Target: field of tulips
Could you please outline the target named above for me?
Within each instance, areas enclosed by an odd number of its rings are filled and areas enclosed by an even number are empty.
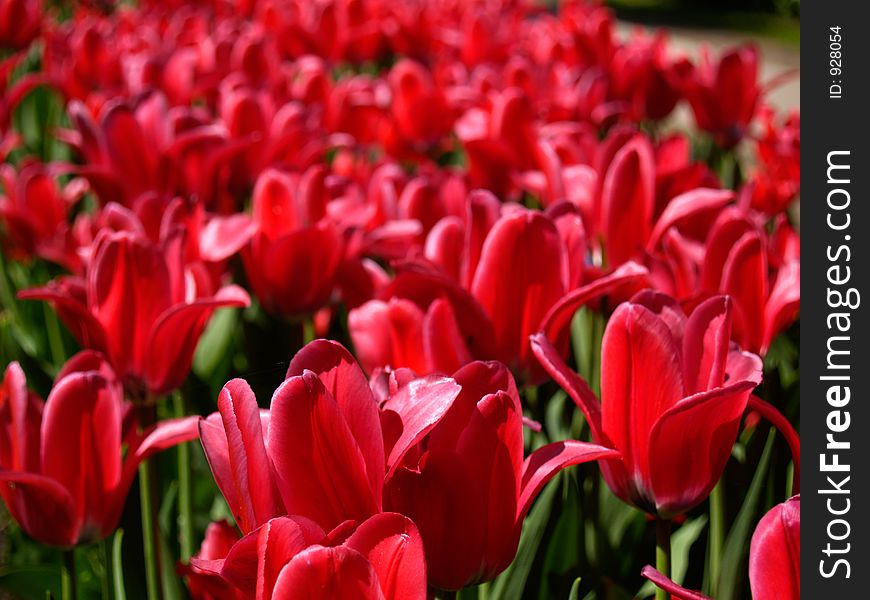
[[[313,599],[798,599],[800,541],[798,356],[800,287],[800,114],[770,108],[753,44],[690,58],[672,50],[666,31],[618,31],[612,14],[597,2],[565,1],[554,7],[523,0],[143,0],[137,2],[0,0],[0,498],[0,590],[18,598]]]

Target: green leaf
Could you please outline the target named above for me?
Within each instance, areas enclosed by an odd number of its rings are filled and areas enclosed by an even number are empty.
[[[571,589],[569,593],[568,600],[580,600],[579,594],[580,590],[581,578],[577,577],[574,581],[572,585]]]
[[[726,539],[717,591],[719,600],[735,600],[740,597],[741,587],[746,569],[745,561],[749,542],[758,509],[758,505],[763,487],[768,475],[769,466],[776,433],[775,429],[771,428],[756,471],[739,512]]]
[[[523,525],[523,529],[516,556],[511,565],[492,582],[489,598],[495,600],[504,598],[508,599],[521,598],[525,584],[531,570],[546,529],[554,501],[561,487],[551,480],[539,496]]]
[[[224,308],[216,311],[211,319],[201,337],[195,352],[192,369],[197,376],[205,380],[215,371],[230,350],[234,334],[237,328],[239,309]]]
[[[19,567],[0,570],[0,589],[17,598],[38,598],[50,593],[52,597],[59,598],[61,593],[61,579],[58,567],[36,566],[32,567]]]

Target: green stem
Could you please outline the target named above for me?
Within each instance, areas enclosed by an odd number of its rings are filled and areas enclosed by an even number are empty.
[[[62,586],[62,598],[65,600],[76,600],[77,596],[76,573],[76,564],[74,547],[63,551]]]
[[[58,318],[51,308],[48,303],[43,303],[46,330],[52,362],[55,368],[59,369],[64,364],[66,357],[63,341]]]
[[[310,315],[303,318],[302,324],[303,330],[303,345],[306,345],[316,339],[316,332],[314,322],[314,315]]]
[[[102,589],[102,598],[109,599],[113,598],[113,583],[114,577],[113,568],[112,545],[112,537],[108,535],[100,544],[103,566]]]
[[[179,444],[177,448],[179,487],[178,507],[179,511],[178,519],[179,535],[179,541],[182,560],[186,561],[193,555],[193,519],[191,473],[191,453],[190,442]],[[173,395],[173,403],[176,417],[184,417],[186,413],[183,395],[176,391]]]
[[[670,520],[662,519],[656,519],[656,569],[669,579],[671,575],[671,524]],[[668,600],[668,593],[664,590],[657,587],[655,596],[656,600]]]
[[[721,482],[719,482],[712,491],[709,498],[710,506],[710,544],[709,548],[710,572],[710,592],[714,597],[718,589],[725,535],[724,494]]]
[[[151,460],[145,460],[139,466],[139,470],[141,519],[148,600],[159,600],[161,596],[159,548],[157,542],[157,530],[158,524],[156,512],[155,495],[155,477],[154,466]],[[145,429],[156,421],[156,400],[149,395],[144,406],[140,406],[140,426]]]

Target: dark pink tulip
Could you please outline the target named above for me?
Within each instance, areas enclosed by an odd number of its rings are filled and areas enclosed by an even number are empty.
[[[159,245],[136,233],[102,231],[94,243],[92,256],[83,277],[62,277],[43,287],[20,292],[20,298],[45,300],[53,303],[59,315],[83,346],[103,352],[130,394],[138,398],[147,393],[162,394],[179,386],[188,374],[198,339],[215,309],[228,306],[245,306],[250,302],[245,291],[233,284],[214,291],[210,278],[196,276],[196,272],[185,265],[182,254],[183,240],[182,232]]]
[[[670,518],[686,511],[705,499],[717,482],[730,455],[751,391],[761,382],[761,361],[757,356],[742,352],[731,345],[732,306],[727,297],[715,297],[699,305],[688,318],[671,298],[652,292],[642,292],[630,302],[620,305],[609,320],[602,343],[601,398],[600,403],[583,380],[569,369],[543,333],[532,337],[535,354],[549,374],[567,391],[588,418],[594,441],[622,452],[623,462],[602,462],[602,471],[609,486],[621,499],[659,517]]]
[[[463,389],[439,423],[389,470],[385,496],[386,507],[410,516],[419,526],[426,550],[430,584],[437,588],[452,590],[493,579],[511,563],[515,555],[523,519],[537,494],[551,477],[567,466],[604,458],[618,458],[618,453],[595,445],[578,442],[560,442],[548,445],[523,458],[522,412],[515,384],[509,371],[499,363],[473,362],[456,372],[453,377]],[[400,392],[386,401],[384,411],[397,413],[404,423],[419,408],[404,394]]]
[[[310,171],[300,179],[276,170],[267,170],[258,179],[254,190],[253,209],[254,235],[242,255],[251,287],[267,310],[289,316],[312,312],[322,307],[329,299],[335,288],[337,273],[344,256],[344,240],[337,226],[324,219],[325,201],[316,186],[306,185],[316,173]]]
[[[701,62],[687,80],[685,94],[692,108],[698,127],[714,135],[718,143],[725,148],[731,148],[743,138],[750,123],[754,117],[761,92],[758,82],[758,52],[754,46],[743,46],[726,51],[714,64],[705,53]]]
[[[328,533],[311,520],[298,516],[288,516],[272,519],[240,540],[220,559],[192,559],[192,567],[202,573],[211,573],[223,580],[228,592],[224,597],[241,597],[269,600],[273,598],[303,599],[312,598],[376,600],[424,600],[426,596],[426,565],[421,537],[414,523],[405,516],[394,513],[381,513],[358,523],[346,522]]]
[[[421,378],[401,392],[406,401],[420,404],[413,420],[403,421],[398,435],[390,438],[390,447],[386,449],[380,409],[366,377],[349,352],[337,343],[319,339],[304,347],[291,362],[287,380],[274,392],[270,411],[261,411],[250,388],[242,379],[229,382],[221,393],[217,412],[201,422],[200,436],[214,476],[242,531],[248,533],[277,515],[292,514],[310,518],[328,530],[349,519],[360,520],[382,511],[384,481],[388,466],[394,464],[444,415],[461,389],[457,383],[446,377]]]
[[[749,576],[753,598],[757,600],[800,600],[800,496],[797,495],[771,509],[759,522],[751,540],[749,563]]]
[[[11,514],[28,535],[43,543],[64,547],[96,541],[108,535],[117,525],[127,494],[140,462],[156,452],[196,437],[196,418],[165,421],[139,432],[134,421],[125,420],[126,408],[120,386],[101,357],[86,352],[73,358],[54,386],[45,403],[27,390],[24,374],[17,363],[11,363],[5,373],[0,400],[0,492]]]

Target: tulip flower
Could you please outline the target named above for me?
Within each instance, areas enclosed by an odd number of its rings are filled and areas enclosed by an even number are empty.
[[[726,51],[716,63],[712,63],[706,53],[702,56],[702,60],[688,79],[684,92],[692,108],[698,127],[714,135],[717,142],[724,148],[729,149],[735,145],[743,138],[750,123],[754,117],[761,92],[758,82],[758,52],[754,46],[743,46]]]
[[[240,539],[238,530],[226,521],[211,522],[206,529],[205,535],[199,550],[191,559],[192,564],[181,568],[185,578],[190,596],[193,600],[243,600],[244,596],[240,590],[228,587],[226,581],[217,573],[193,565],[205,561],[219,561],[225,559],[232,548]]]
[[[800,256],[789,255],[775,271],[770,270],[770,250],[765,232],[746,213],[734,208],[721,212],[709,232],[700,272],[700,286],[706,293],[728,293],[734,302],[734,337],[742,347],[764,355],[778,334],[795,320],[800,306]]]
[[[299,180],[276,170],[267,170],[258,178],[253,195],[253,219],[255,230],[249,245],[242,253],[246,272],[252,289],[268,311],[290,316],[312,312],[322,307],[329,299],[336,285],[337,272],[344,255],[344,241],[338,228],[333,224],[323,219],[325,212],[324,198],[318,194],[317,173],[310,171]]]
[[[42,0],[0,0],[0,48],[7,50],[18,50],[27,48],[33,39],[37,37],[42,24]]]
[[[130,395],[141,399],[147,394],[163,394],[179,386],[190,370],[196,343],[215,309],[228,306],[246,306],[249,302],[247,293],[237,286],[229,285],[214,291],[209,277],[197,277],[196,270],[185,265],[183,258],[183,236],[181,231],[159,246],[138,233],[100,231],[93,247],[93,254],[83,276],[62,277],[43,287],[19,292],[19,298],[47,300],[53,303],[61,319],[84,346],[103,352]]]
[[[377,402],[364,374],[350,353],[337,342],[317,340],[304,347],[291,362],[285,382],[274,392],[270,411],[261,411],[249,386],[241,378],[229,382],[220,393],[217,412],[200,422],[200,438],[216,481],[243,533],[249,533],[273,517],[290,514],[312,519],[325,529],[332,529],[348,519],[361,520],[382,511],[383,489],[387,467],[399,461],[406,451],[442,417],[460,391],[458,383],[446,377],[421,378],[403,388],[399,396],[418,407],[417,412],[399,423],[399,434],[390,438],[390,452],[385,452],[385,435]]]
[[[201,573],[210,573],[224,581],[225,596],[262,599],[352,598],[363,600],[422,600],[426,598],[426,565],[421,537],[414,523],[405,516],[394,513],[380,513],[356,524],[347,522],[328,533],[311,520],[298,516],[288,516],[272,519],[234,544],[223,559],[191,559],[191,566]]]
[[[552,477],[565,467],[594,460],[619,458],[619,453],[596,445],[573,441],[552,443],[537,450],[523,460],[522,410],[513,378],[505,366],[498,363],[473,362],[456,372],[452,377],[463,388],[444,417],[389,471],[385,492],[386,507],[411,517],[420,529],[426,551],[430,582],[436,588],[452,590],[491,580],[511,563],[515,555],[524,518],[537,494]],[[398,394],[385,402],[383,411],[398,413],[404,422],[418,408]]]
[[[759,522],[751,539],[749,562],[749,577],[753,597],[757,600],[798,600],[800,596],[800,496],[797,495],[771,509]]]
[[[189,418],[164,421],[143,431],[137,431],[135,420],[124,419],[129,406],[125,406],[120,385],[100,356],[86,350],[72,359],[61,373],[45,403],[27,390],[25,376],[18,363],[11,363],[6,369],[0,398],[0,493],[11,515],[27,534],[44,544],[65,547],[101,540],[116,528],[130,486],[141,462],[155,453],[196,437],[196,418]]]
[[[761,382],[761,359],[731,345],[732,304],[727,297],[715,297],[700,304],[688,318],[671,298],[652,292],[642,292],[618,307],[608,322],[602,344],[601,391],[600,403],[580,376],[570,371],[544,334],[535,334],[532,343],[535,354],[549,374],[565,389],[586,416],[595,442],[621,451],[624,462],[602,462],[602,473],[611,490],[622,500],[665,520],[683,513],[705,499],[719,479],[732,450],[751,392]]]

